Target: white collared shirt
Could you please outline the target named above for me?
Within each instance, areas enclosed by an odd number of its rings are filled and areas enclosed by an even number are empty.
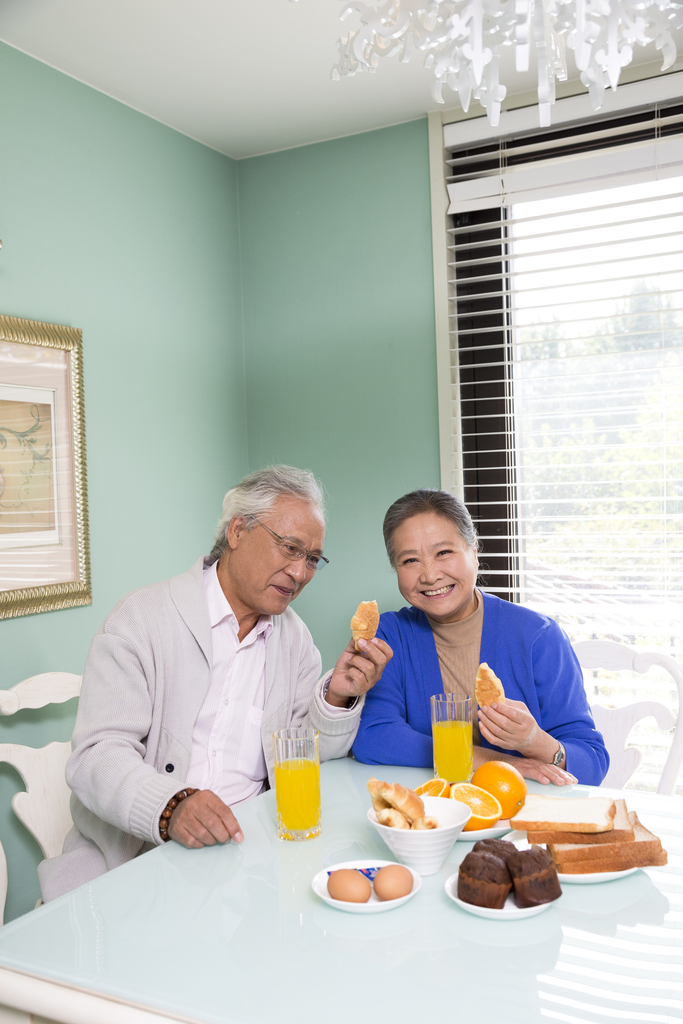
[[[203,574],[210,618],[213,659],[211,681],[206,697],[193,728],[191,757],[186,786],[212,790],[227,804],[232,806],[260,793],[267,775],[260,730],[265,702],[265,666],[266,642],[273,628],[272,617],[262,616],[252,631],[240,642],[238,638],[238,622],[220,585],[217,575],[217,563],[213,563]]]

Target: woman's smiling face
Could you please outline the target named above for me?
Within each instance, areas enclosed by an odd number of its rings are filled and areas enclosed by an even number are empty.
[[[467,545],[452,522],[436,513],[429,512],[415,515],[401,523],[393,533],[393,550],[399,590],[404,599],[437,621],[446,623],[459,621],[476,611],[474,591],[478,570],[477,551]]]

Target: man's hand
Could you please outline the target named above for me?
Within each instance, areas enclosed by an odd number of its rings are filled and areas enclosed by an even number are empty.
[[[243,842],[243,834],[237,821],[229,807],[215,794],[209,790],[203,790],[183,800],[174,810],[169,822],[168,834],[170,838],[189,848],[200,848],[228,842],[231,838],[238,842]]]
[[[385,641],[376,637],[369,641],[362,639],[358,641],[361,651],[356,651],[353,638],[336,663],[325,698],[326,702],[335,707],[347,707],[350,699],[363,695],[379,680],[384,669],[393,656],[393,651]]]

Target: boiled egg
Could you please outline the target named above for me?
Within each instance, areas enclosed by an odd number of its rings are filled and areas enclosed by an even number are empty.
[[[398,899],[411,893],[413,888],[413,877],[411,873],[406,867],[397,864],[383,867],[377,873],[374,880],[374,887],[377,897],[383,901]]]
[[[327,886],[330,897],[340,901],[358,903],[367,903],[373,890],[368,879],[358,871],[354,869],[338,869],[329,875]]]

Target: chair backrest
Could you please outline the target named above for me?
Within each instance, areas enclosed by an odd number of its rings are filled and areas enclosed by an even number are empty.
[[[643,755],[639,748],[626,746],[630,731],[637,722],[652,715],[661,729],[669,730],[677,726],[683,701],[683,672],[675,659],[669,655],[653,651],[642,652],[630,646],[607,640],[591,640],[575,643],[573,646],[582,668],[645,673],[655,665],[667,671],[675,682],[678,694],[678,716],[662,703],[653,701],[641,701],[619,708],[609,708],[596,703],[591,706],[597,728],[602,732],[610,757],[610,768],[602,784],[621,789],[639,766]],[[683,760],[683,729],[676,729],[657,789],[658,793],[673,794]]]
[[[27,791],[14,794],[12,808],[19,819],[36,840],[46,858],[61,854],[64,840],[72,825],[70,809],[70,792],[65,779],[65,767],[72,745],[68,742],[52,742],[43,748],[33,748],[15,744],[0,744],[0,760],[11,764],[22,777]],[[80,694],[81,676],[68,673],[45,673],[25,680],[9,690],[0,691],[0,715],[11,715],[24,708],[36,709],[54,703],[62,703]],[[0,843],[0,924],[2,924],[7,888],[7,872],[5,855]]]

